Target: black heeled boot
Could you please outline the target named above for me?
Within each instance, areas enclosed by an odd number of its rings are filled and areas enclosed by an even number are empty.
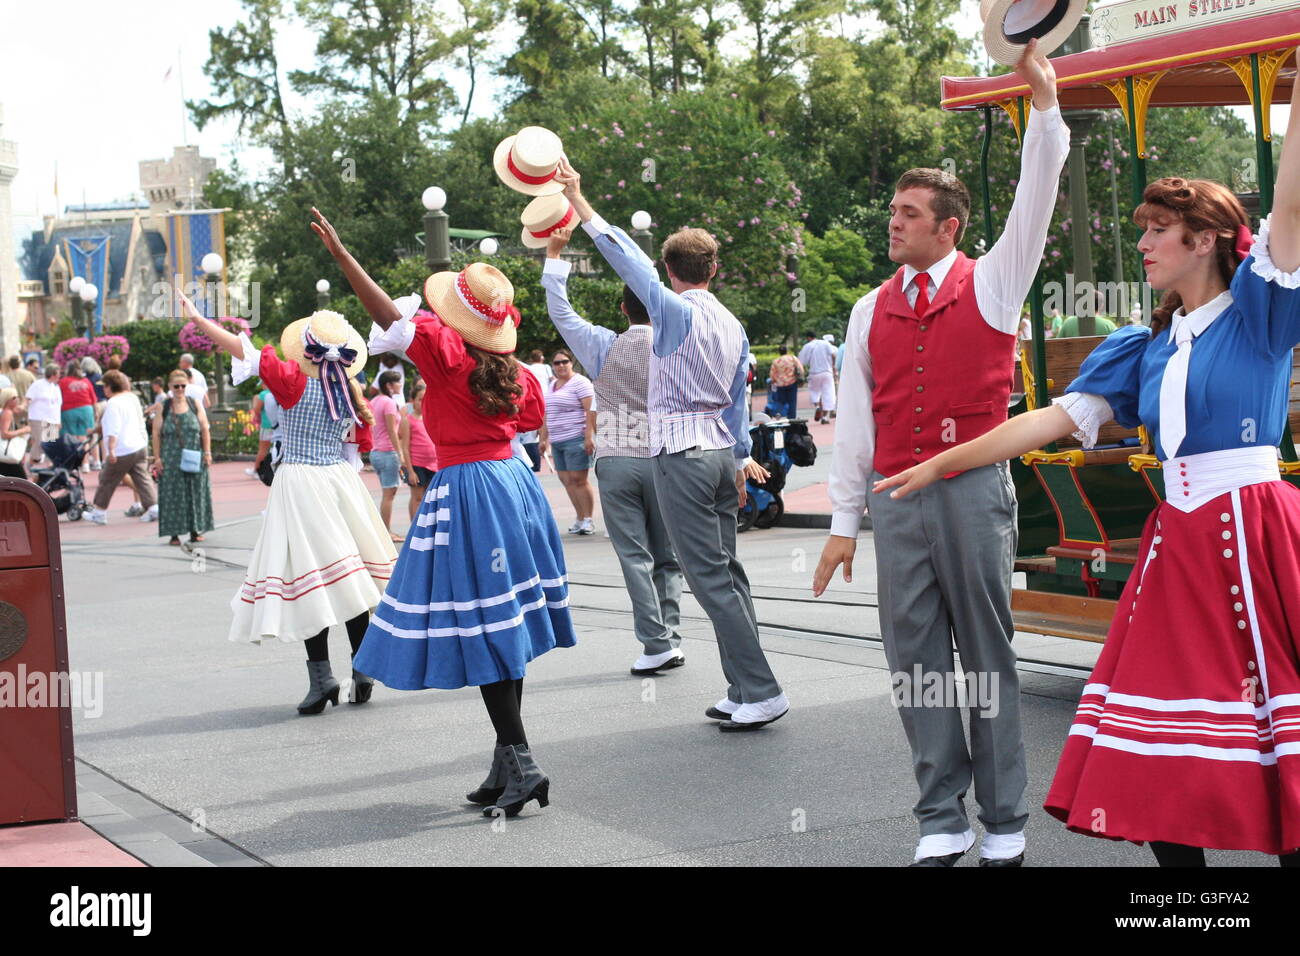
[[[506,770],[505,753],[510,749],[505,746],[497,746],[494,750],[492,766],[486,778],[478,788],[465,796],[468,802],[481,806],[488,806],[496,803],[506,789],[507,772]]]
[[[297,708],[300,715],[316,715],[324,711],[327,700],[337,707],[339,700],[340,684],[333,676],[329,661],[314,661],[308,660],[306,664],[309,673],[310,687],[307,695]]]
[[[494,805],[484,808],[483,816],[495,816],[497,810],[503,810],[506,817],[516,817],[528,801],[536,799],[541,808],[549,805],[549,780],[533,759],[528,747],[524,745],[508,745],[503,755],[505,762],[505,790]]]

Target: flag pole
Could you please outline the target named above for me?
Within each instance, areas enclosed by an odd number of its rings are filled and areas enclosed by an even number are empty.
[[[181,49],[178,44],[177,53],[177,70],[182,118],[182,136],[183,146],[188,146],[187,133],[187,122],[185,102],[183,87],[183,72],[181,69]]]

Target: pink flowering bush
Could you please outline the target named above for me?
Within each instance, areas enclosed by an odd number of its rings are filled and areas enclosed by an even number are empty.
[[[124,363],[130,352],[130,346],[127,339],[118,335],[103,335],[90,340],[80,337],[68,339],[58,343],[53,352],[54,360],[60,365],[89,356],[103,367],[111,356],[117,355]]]
[[[197,329],[192,321],[188,321],[180,328],[179,339],[183,352],[211,353],[217,350],[215,344]],[[245,319],[237,317],[228,317],[217,320],[221,327],[237,335],[241,333],[248,334],[251,330],[249,324]]]

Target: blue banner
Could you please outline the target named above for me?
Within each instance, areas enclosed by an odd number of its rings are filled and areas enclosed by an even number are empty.
[[[109,293],[109,255],[111,236],[67,237],[64,242],[66,254],[73,276],[79,276],[97,288],[98,294],[94,304],[93,320],[92,324],[95,335],[102,334],[105,301]]]
[[[213,251],[225,258],[224,225],[224,210],[177,211],[169,216],[166,236],[171,276],[178,276],[181,286],[204,277],[201,266],[202,258]],[[226,279],[224,266],[221,279]]]

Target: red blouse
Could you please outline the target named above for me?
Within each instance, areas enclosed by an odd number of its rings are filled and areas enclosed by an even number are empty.
[[[512,455],[511,441],[517,433],[535,431],[543,423],[545,411],[544,399],[537,377],[517,363],[515,380],[525,389],[518,402],[519,414],[504,413],[489,417],[479,410],[477,396],[470,390],[469,377],[476,365],[461,336],[430,312],[423,311],[414,317],[414,337],[406,352],[428,384],[422,411],[427,432],[436,448],[439,468],[473,461],[509,459]]]
[[[92,406],[96,404],[96,397],[93,384],[86,378],[80,378],[73,376],[65,376],[59,380],[59,385],[62,395],[62,410],[66,411],[77,407]]]
[[[281,409],[291,409],[301,398],[305,391],[308,378],[297,361],[280,360],[273,345],[266,345],[260,352],[258,374],[266,388],[271,391]],[[353,440],[362,454],[371,450],[373,443],[371,427],[362,422],[355,425]]]

